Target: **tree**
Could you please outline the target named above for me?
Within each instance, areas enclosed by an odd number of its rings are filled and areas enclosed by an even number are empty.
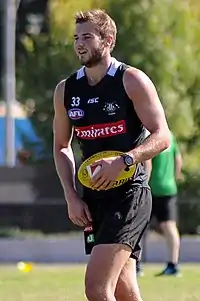
[[[166,111],[170,126],[178,138],[184,156],[185,168],[191,172],[196,172],[199,161],[200,130],[199,105],[198,95],[200,78],[199,70],[200,54],[199,47],[200,28],[198,22],[200,14],[200,9],[197,1],[191,0],[185,1],[179,0],[175,1],[165,0],[138,0],[134,1],[128,0],[110,0],[103,2],[99,0],[73,1],[52,0],[49,7],[51,30],[49,34],[36,36],[28,34],[22,41],[27,53],[26,60],[18,65],[18,99],[29,104],[33,112],[32,119],[41,136],[46,140],[47,149],[52,150],[52,119],[53,115],[52,96],[56,84],[79,66],[73,51],[73,24],[72,19],[75,11],[95,7],[104,7],[116,21],[118,28],[118,38],[114,55],[118,58],[145,71],[152,79],[156,86]],[[195,148],[191,146],[195,140]]]
[[[114,56],[146,72],[155,84],[166,111],[167,117],[171,128],[175,134],[180,145],[184,160],[184,181],[180,184],[182,194],[187,193],[187,198],[193,194],[200,195],[199,185],[200,177],[199,167],[200,161],[200,111],[199,98],[200,76],[199,68],[200,64],[200,28],[199,24],[200,14],[199,1],[195,0],[134,0],[109,0],[105,1],[97,0],[73,0],[50,0],[50,19],[51,29],[49,33],[41,35],[26,34],[21,40],[27,56],[17,65],[17,82],[18,100],[26,104],[33,113],[32,120],[38,132],[45,141],[47,153],[52,154],[52,129],[53,107],[52,97],[55,86],[61,79],[65,78],[79,66],[73,51],[73,25],[72,18],[76,10],[98,7],[104,7],[116,21],[118,28],[118,38]],[[195,217],[190,222],[193,230],[199,219],[199,206],[185,204],[182,208],[182,213],[185,217],[185,212],[189,212]]]
[[[194,5],[196,1],[173,1],[165,0],[161,1],[157,0],[152,1],[146,0],[134,1],[128,0],[108,1],[108,10],[117,22],[118,28],[118,40],[115,51],[116,55],[126,62],[143,70],[152,78],[157,88],[166,111],[170,126],[175,133],[179,141],[185,160],[184,160],[186,169],[191,168],[191,161],[193,162],[192,169],[197,168],[199,160],[197,153],[200,153],[198,147],[188,156],[191,146],[191,142],[196,137],[197,142],[196,146],[200,143],[198,138],[200,129],[197,119],[199,115],[198,94],[198,88],[200,80],[199,67],[200,58],[199,43],[200,28],[198,22],[200,10],[198,4]]]
[[[20,41],[24,48],[26,55],[22,57],[18,64],[17,73],[17,89],[18,99],[23,103],[25,103],[32,113],[31,118],[40,136],[43,137],[46,143],[46,150],[48,154],[52,152],[52,129],[53,107],[53,94],[56,84],[61,80],[65,78],[78,67],[78,62],[73,52],[73,26],[72,17],[75,12],[81,8],[86,9],[92,7],[93,3],[91,0],[85,1],[50,1],[50,9],[51,31],[45,34],[36,35],[27,31],[24,36],[21,36]]]

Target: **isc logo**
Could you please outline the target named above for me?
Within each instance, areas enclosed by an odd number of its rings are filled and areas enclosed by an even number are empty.
[[[77,107],[77,109],[73,108],[74,109],[70,109],[68,112],[68,115],[70,119],[75,120],[82,118],[84,115],[84,111],[82,109],[78,109]]]
[[[97,98],[93,98],[89,99],[87,103],[90,104],[94,103],[98,103],[99,99],[99,97],[95,97]]]

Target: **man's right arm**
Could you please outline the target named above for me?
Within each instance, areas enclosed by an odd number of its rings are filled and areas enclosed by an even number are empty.
[[[75,180],[75,162],[71,146],[71,142],[73,134],[73,130],[66,112],[64,105],[64,93],[65,81],[61,81],[57,86],[54,93],[54,119],[53,123],[54,143],[54,150],[53,148],[54,155],[54,159],[57,172],[64,190],[64,193],[67,201],[71,199],[76,195]]]
[[[75,162],[73,152],[71,147],[71,143],[73,134],[73,130],[64,105],[64,99],[65,81],[61,81],[57,86],[54,93],[54,119],[53,123],[54,143],[54,158],[57,172],[63,187],[66,201],[68,206],[68,213],[69,217],[73,223],[79,226],[86,226],[91,223],[92,219],[87,205],[81,200],[77,193],[75,185]]]

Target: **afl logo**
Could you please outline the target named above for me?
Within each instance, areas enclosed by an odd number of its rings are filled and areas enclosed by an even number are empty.
[[[70,119],[75,120],[77,120],[83,117],[84,115],[84,111],[82,109],[74,108],[72,110],[71,108],[68,112],[68,115]]]

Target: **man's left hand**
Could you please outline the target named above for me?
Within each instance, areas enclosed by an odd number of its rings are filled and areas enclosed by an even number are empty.
[[[101,167],[100,171],[91,179],[92,189],[101,190],[107,190],[111,188],[114,182],[125,168],[126,168],[126,165],[125,165],[122,157],[118,156],[119,157],[112,157],[99,160],[93,163],[92,166],[100,165]]]

